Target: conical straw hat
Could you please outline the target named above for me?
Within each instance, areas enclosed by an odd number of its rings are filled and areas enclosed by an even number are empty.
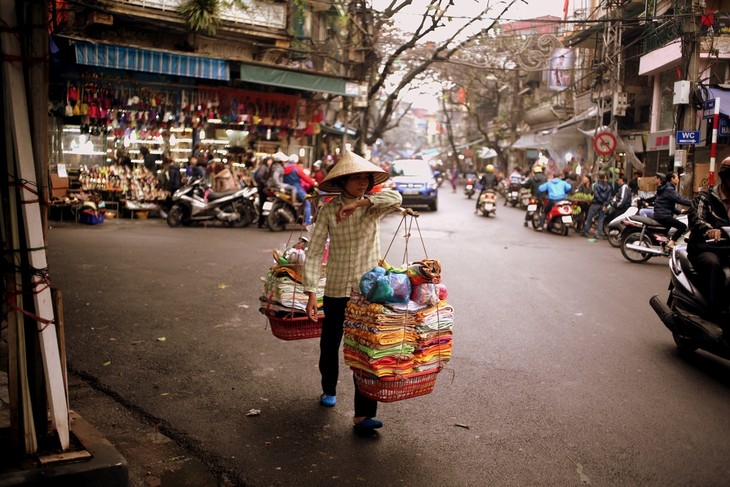
[[[372,173],[374,177],[374,185],[384,183],[389,177],[386,171],[353,152],[346,151],[343,156],[334,166],[318,186],[321,191],[334,193],[340,192],[344,189],[333,182],[337,179],[352,174],[363,173]]]
[[[273,157],[275,161],[286,162],[289,160],[289,156],[281,151],[276,152],[278,153],[273,154],[272,158]]]

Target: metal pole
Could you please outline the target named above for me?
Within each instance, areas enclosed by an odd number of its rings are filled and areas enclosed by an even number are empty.
[[[708,183],[709,187],[714,186],[714,173],[715,167],[719,126],[720,104],[721,101],[719,97],[714,100],[713,128],[712,131],[712,140],[710,161]]]

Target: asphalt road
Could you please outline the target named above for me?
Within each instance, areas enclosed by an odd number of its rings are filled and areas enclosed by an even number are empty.
[[[553,486],[605,485],[724,486],[730,477],[730,386],[728,362],[700,353],[685,359],[676,352],[671,336],[647,304],[651,295],[666,292],[668,271],[664,257],[642,265],[630,264],[605,241],[592,243],[572,233],[567,238],[522,228],[523,211],[500,205],[495,219],[473,215],[474,201],[443,187],[438,212],[424,211],[411,230],[406,253],[398,216],[388,217],[382,228],[383,251],[397,235],[386,259],[393,264],[424,257],[421,235],[429,257],[441,260],[450,303],[456,309],[453,358],[428,396],[380,405],[378,417],[386,424],[377,440],[355,437],[351,430],[353,388],[349,371],[342,364],[337,408],[319,407],[318,340],[283,341],[274,337],[257,309],[262,277],[273,262],[271,252],[299,236],[250,228],[169,228],[160,220],[111,221],[93,227],[71,224],[54,225],[49,234],[49,267],[53,285],[63,290],[69,367],[161,424],[205,463],[242,485]],[[251,409],[261,410],[258,416],[246,416]]]

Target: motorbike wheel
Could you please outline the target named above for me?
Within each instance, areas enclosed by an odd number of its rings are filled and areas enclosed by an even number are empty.
[[[569,232],[569,227],[559,218],[554,218],[549,224],[549,229],[555,233],[563,236],[567,236]]]
[[[188,226],[190,223],[189,217],[186,213],[185,209],[178,205],[174,205],[171,209],[168,214],[166,221],[169,226],[174,228],[179,226],[182,224]]]
[[[272,207],[267,218],[267,224],[270,231],[281,231],[285,230],[288,224],[296,222],[297,216],[293,209],[288,205],[284,205],[275,203]]]
[[[621,232],[618,230],[609,230],[607,233],[607,238],[610,245],[614,247],[620,247],[621,245]]]
[[[236,228],[243,228],[249,226],[253,220],[253,215],[256,211],[246,207],[246,203],[242,202],[234,202],[233,207],[233,211],[237,212],[240,216],[239,220],[229,222],[229,226]]]
[[[533,229],[535,229],[539,228],[540,224],[540,211],[535,211],[532,216],[532,220],[531,221]]]
[[[633,244],[649,248],[653,245],[649,237],[645,235],[642,237],[641,233],[637,232],[627,234],[621,243],[621,253],[629,262],[636,263],[643,263],[647,261],[651,258],[652,254],[631,249],[625,247],[629,244]]]

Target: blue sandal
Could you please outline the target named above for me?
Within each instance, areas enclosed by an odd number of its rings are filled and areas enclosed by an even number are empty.
[[[327,407],[334,407],[336,404],[336,396],[324,394],[321,394],[319,401],[320,405]]]
[[[366,418],[360,422],[353,425],[353,428],[356,433],[373,433],[375,429],[379,429],[383,426],[382,422],[376,419],[372,418]]]

